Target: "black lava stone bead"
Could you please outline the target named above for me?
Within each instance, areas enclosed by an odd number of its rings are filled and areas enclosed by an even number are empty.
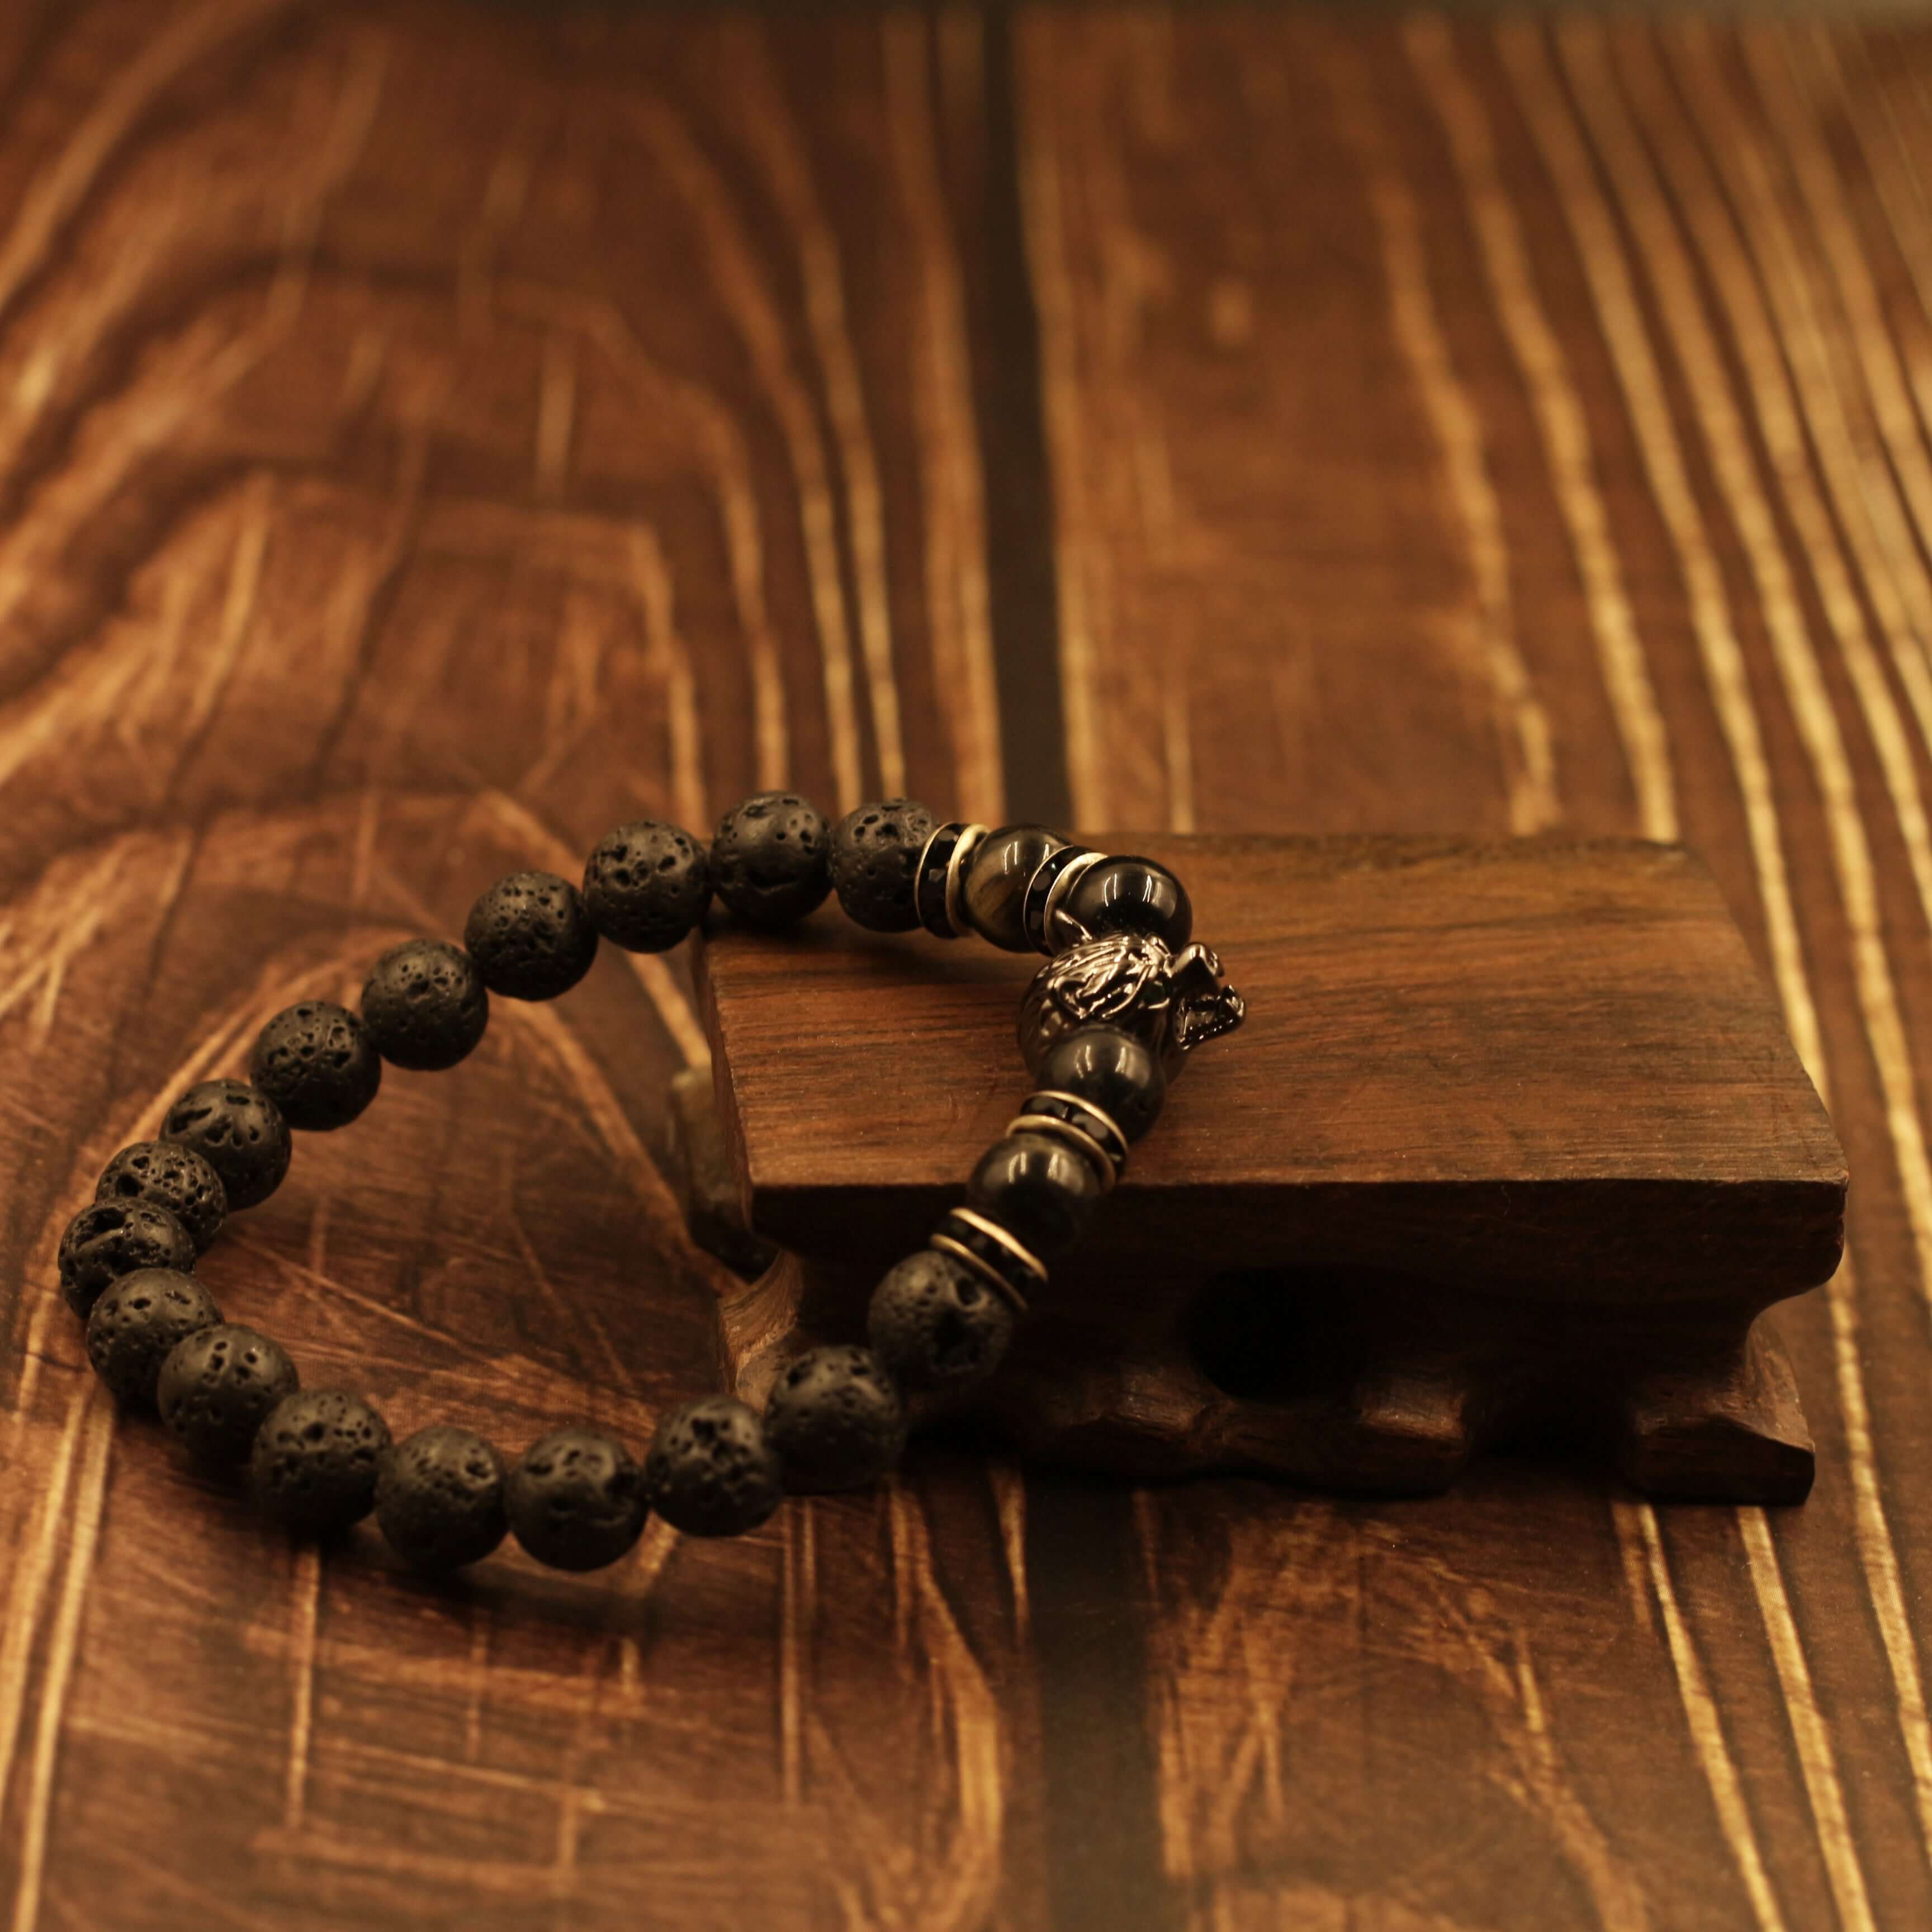
[[[683,1403],[662,1418],[646,1460],[644,1479],[652,1506],[662,1518],[686,1534],[708,1537],[734,1535],[752,1529],[768,1520],[783,1497],[780,1462],[755,1412],[732,1397],[716,1395]]]
[[[464,944],[489,992],[524,1000],[545,1000],[559,997],[574,987],[587,973],[596,955],[598,937],[580,894],[569,882],[553,874],[533,870],[508,874],[496,881],[474,902],[465,924]]]
[[[825,820],[807,801],[793,792],[767,792],[746,799],[725,815],[717,828],[710,851],[711,880],[719,897],[734,914],[754,925],[777,928],[802,918],[820,904],[831,888]]]
[[[221,1179],[230,1212],[251,1208],[268,1198],[287,1174],[292,1144],[287,1124],[272,1100],[242,1082],[217,1078],[198,1084],[182,1095],[170,1108],[163,1123],[162,1138],[187,1144],[204,1157]]]
[[[1024,925],[1024,902],[1027,886],[1039,866],[1065,842],[1042,826],[1023,824],[1001,827],[984,837],[968,859],[960,889],[961,908],[965,922],[982,938],[1002,950],[1022,952],[1033,950]]]
[[[309,1000],[287,1007],[271,1018],[256,1038],[249,1070],[253,1086],[275,1105],[290,1126],[304,1131],[332,1131],[353,1122],[376,1096],[381,1080],[382,1061],[358,1016],[338,1004]]]
[[[386,1452],[380,1460],[374,1508],[378,1525],[392,1548],[412,1564],[430,1571],[454,1569],[480,1561],[499,1547],[508,1531],[505,1465],[498,1451],[482,1436],[454,1425],[429,1425]]]
[[[991,1148],[976,1165],[968,1184],[968,1203],[1006,1228],[1040,1258],[1050,1258],[1072,1246],[1083,1230],[1100,1192],[1100,1183],[1091,1165],[1066,1143],[1040,1134],[1024,1132],[1008,1136]]]
[[[780,1376],[769,1398],[764,1419],[766,1437],[782,1460],[785,1489],[796,1493],[836,1491],[867,1486],[894,1466],[904,1447],[907,1426],[901,1396],[883,1361],[868,1348],[836,1346],[816,1348],[795,1359]]]
[[[906,1257],[884,1276],[873,1294],[868,1312],[867,1334],[872,1348],[901,1388],[914,1393],[957,1394],[989,1376],[1003,1357],[1012,1336],[1015,1319],[1011,1305],[965,1265],[948,1255],[928,1250]]]
[[[622,826],[604,836],[586,863],[582,898],[599,934],[630,952],[658,952],[677,945],[701,920],[710,904],[712,887],[709,858],[696,840],[676,825],[643,820]]]
[[[187,1145],[164,1140],[134,1143],[117,1154],[105,1168],[97,1188],[97,1202],[144,1203],[166,1210],[188,1230],[197,1253],[207,1251],[226,1216],[226,1196],[220,1177],[203,1156]]]
[[[131,1408],[152,1409],[160,1370],[172,1349],[185,1337],[220,1322],[220,1311],[204,1287],[185,1273],[165,1268],[148,1268],[123,1275],[100,1297],[88,1320],[86,1342],[89,1364],[118,1401]]]
[[[299,1388],[299,1378],[293,1362],[276,1342],[248,1327],[224,1323],[200,1330],[176,1344],[161,1364],[157,1388],[158,1404],[163,1423],[196,1460],[215,1466],[248,1461],[256,1434],[270,1411]]]
[[[649,1512],[643,1472],[619,1442],[584,1426],[554,1431],[531,1445],[508,1477],[506,1500],[512,1529],[524,1549],[539,1562],[571,1572],[592,1570],[616,1562],[636,1544]]]
[[[446,942],[416,938],[392,948],[379,959],[362,990],[361,1009],[364,1028],[381,1057],[394,1066],[415,1071],[443,1071],[464,1059],[482,1040],[488,1020],[488,995],[480,974],[466,952]]]
[[[1071,885],[1059,909],[1059,914],[1095,938],[1130,933],[1156,938],[1176,952],[1186,946],[1192,935],[1192,916],[1190,898],[1179,879],[1165,866],[1146,858],[1130,856],[1108,857],[1088,868]]]
[[[1130,1142],[1142,1137],[1158,1117],[1165,1094],[1166,1074],[1160,1061],[1144,1043],[1115,1028],[1096,1025],[1066,1032],[1056,1041],[1044,1062],[1038,1083],[1041,1088],[1072,1093],[1100,1109],[1112,1120]]]
[[[842,819],[832,835],[830,865],[832,882],[844,912],[860,926],[882,933],[914,931],[920,923],[915,901],[918,860],[935,826],[932,812],[916,801],[899,798],[861,806]]]
[[[186,1272],[192,1268],[196,1256],[194,1241],[184,1223],[164,1208],[141,1202],[95,1202],[76,1214],[64,1233],[57,1254],[59,1277],[65,1299],[75,1313],[85,1318],[112,1282],[136,1270],[158,1268]]]
[[[255,1436],[250,1460],[251,1485],[256,1502],[272,1521],[292,1533],[322,1535],[346,1528],[368,1515],[374,1504],[380,1458],[390,1444],[390,1432],[382,1416],[366,1401],[346,1391],[303,1390],[285,1396],[268,1412]]]

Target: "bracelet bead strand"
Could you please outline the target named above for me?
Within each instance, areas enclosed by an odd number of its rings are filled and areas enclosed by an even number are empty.
[[[269,1018],[250,1055],[250,1081],[205,1080],[169,1108],[159,1137],[118,1152],[59,1244],[62,1291],[86,1324],[88,1361],[120,1402],[152,1412],[199,1465],[247,1468],[255,1500],[269,1520],[295,1535],[337,1535],[370,1515],[402,1561],[433,1574],[482,1561],[511,1535],[537,1562],[570,1572],[608,1566],[634,1546],[651,1513],[693,1537],[742,1534],[768,1520],[784,1497],[871,1485],[898,1462],[914,1418],[953,1404],[994,1373],[1054,1262],[1074,1245],[1160,1112],[1168,1083],[1192,1044],[1239,1023],[1243,1009],[1208,949],[1192,944],[1192,909],[1181,882],[1156,861],[1090,851],[1035,825],[941,824],[918,802],[901,797],[860,806],[832,827],[796,793],[769,792],[726,813],[708,847],[676,826],[640,820],[608,832],[589,855],[581,888],[547,872],[512,872],[478,896],[459,946],[428,938],[405,941],[375,962],[356,1012],[324,1000],[301,1001]],[[332,1132],[354,1121],[379,1095],[384,1065],[428,1072],[458,1065],[484,1038],[492,998],[550,1000],[581,980],[603,941],[640,953],[673,947],[704,920],[714,895],[731,915],[766,930],[795,923],[835,892],[845,914],[870,931],[980,937],[1001,950],[1047,956],[1021,1010],[1020,1046],[1035,1085],[923,1248],[886,1272],[868,1306],[866,1344],[814,1348],[782,1370],[761,1414],[727,1394],[702,1395],[664,1414],[641,1463],[617,1440],[584,1424],[554,1430],[512,1460],[469,1429],[435,1423],[397,1443],[378,1410],[350,1390],[304,1388],[292,1359],[272,1338],[224,1318],[193,1270],[231,1214],[261,1204],[286,1176],[295,1132]]]

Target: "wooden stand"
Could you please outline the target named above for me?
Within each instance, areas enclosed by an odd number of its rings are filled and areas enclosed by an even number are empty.
[[[1475,847],[1406,840],[1312,841],[1113,835],[1087,842],[1161,857],[1187,880],[1204,938],[1250,1006],[1243,1030],[1198,1048],[1081,1251],[1064,1264],[976,1414],[1038,1456],[1144,1476],[1246,1469],[1346,1491],[1431,1492],[1447,1486],[1477,1442],[1526,1436],[1613,1439],[1626,1477],[1652,1496],[1766,1502],[1798,1501],[1810,1486],[1814,1453],[1784,1354],[1760,1313],[1829,1279],[1840,1256],[1846,1177],[1840,1149],[1737,931],[1701,862],[1682,849],[1628,842]],[[689,1146],[715,1136],[705,1199],[715,1232],[728,1166],[746,1228],[784,1252],[719,1318],[725,1378],[756,1402],[783,1359],[818,1340],[856,1339],[878,1275],[922,1239],[1025,1090],[1013,1019],[1037,958],[860,932],[830,907],[786,938],[717,926],[700,947],[699,976],[714,1055],[716,1121],[684,1091]]]

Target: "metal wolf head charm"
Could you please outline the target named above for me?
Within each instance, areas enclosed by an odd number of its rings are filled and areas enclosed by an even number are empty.
[[[1037,1078],[1054,1042],[1063,1033],[1086,1024],[1112,1024],[1139,1037],[1172,1071],[1182,1055],[1201,1042],[1240,1024],[1245,1003],[1225,982],[1218,957],[1204,945],[1191,944],[1176,956],[1156,939],[1126,934],[1084,942],[1061,952],[1036,975],[1022,1003],[1017,1032],[1028,1069]]]

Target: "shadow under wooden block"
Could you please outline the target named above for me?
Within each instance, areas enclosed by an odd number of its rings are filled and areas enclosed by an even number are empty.
[[[1629,1480],[1656,1495],[1792,1502],[1810,1486],[1812,1452],[1784,1357],[1761,1312],[1828,1279],[1840,1256],[1846,1176],[1838,1144],[1719,894],[1700,862],[1682,849],[1626,842],[1473,846],[1404,839],[1299,840],[1118,835],[1087,842],[1160,856],[1188,880],[1197,925],[1250,1004],[1246,1026],[1198,1049],[1080,1251],[1061,1267],[977,1414],[1034,1454],[1141,1474],[1254,1469],[1338,1490],[1428,1492],[1448,1485],[1474,1446],[1502,1437],[1595,1438],[1614,1446]],[[722,1148],[737,1180],[744,1226],[787,1252],[772,1272],[721,1310],[720,1345],[729,1378],[754,1400],[788,1354],[819,1340],[856,1340],[878,1274],[922,1241],[1028,1088],[1012,1035],[1020,995],[1039,962],[978,946],[865,934],[829,908],[787,936],[714,926],[699,953]]]

